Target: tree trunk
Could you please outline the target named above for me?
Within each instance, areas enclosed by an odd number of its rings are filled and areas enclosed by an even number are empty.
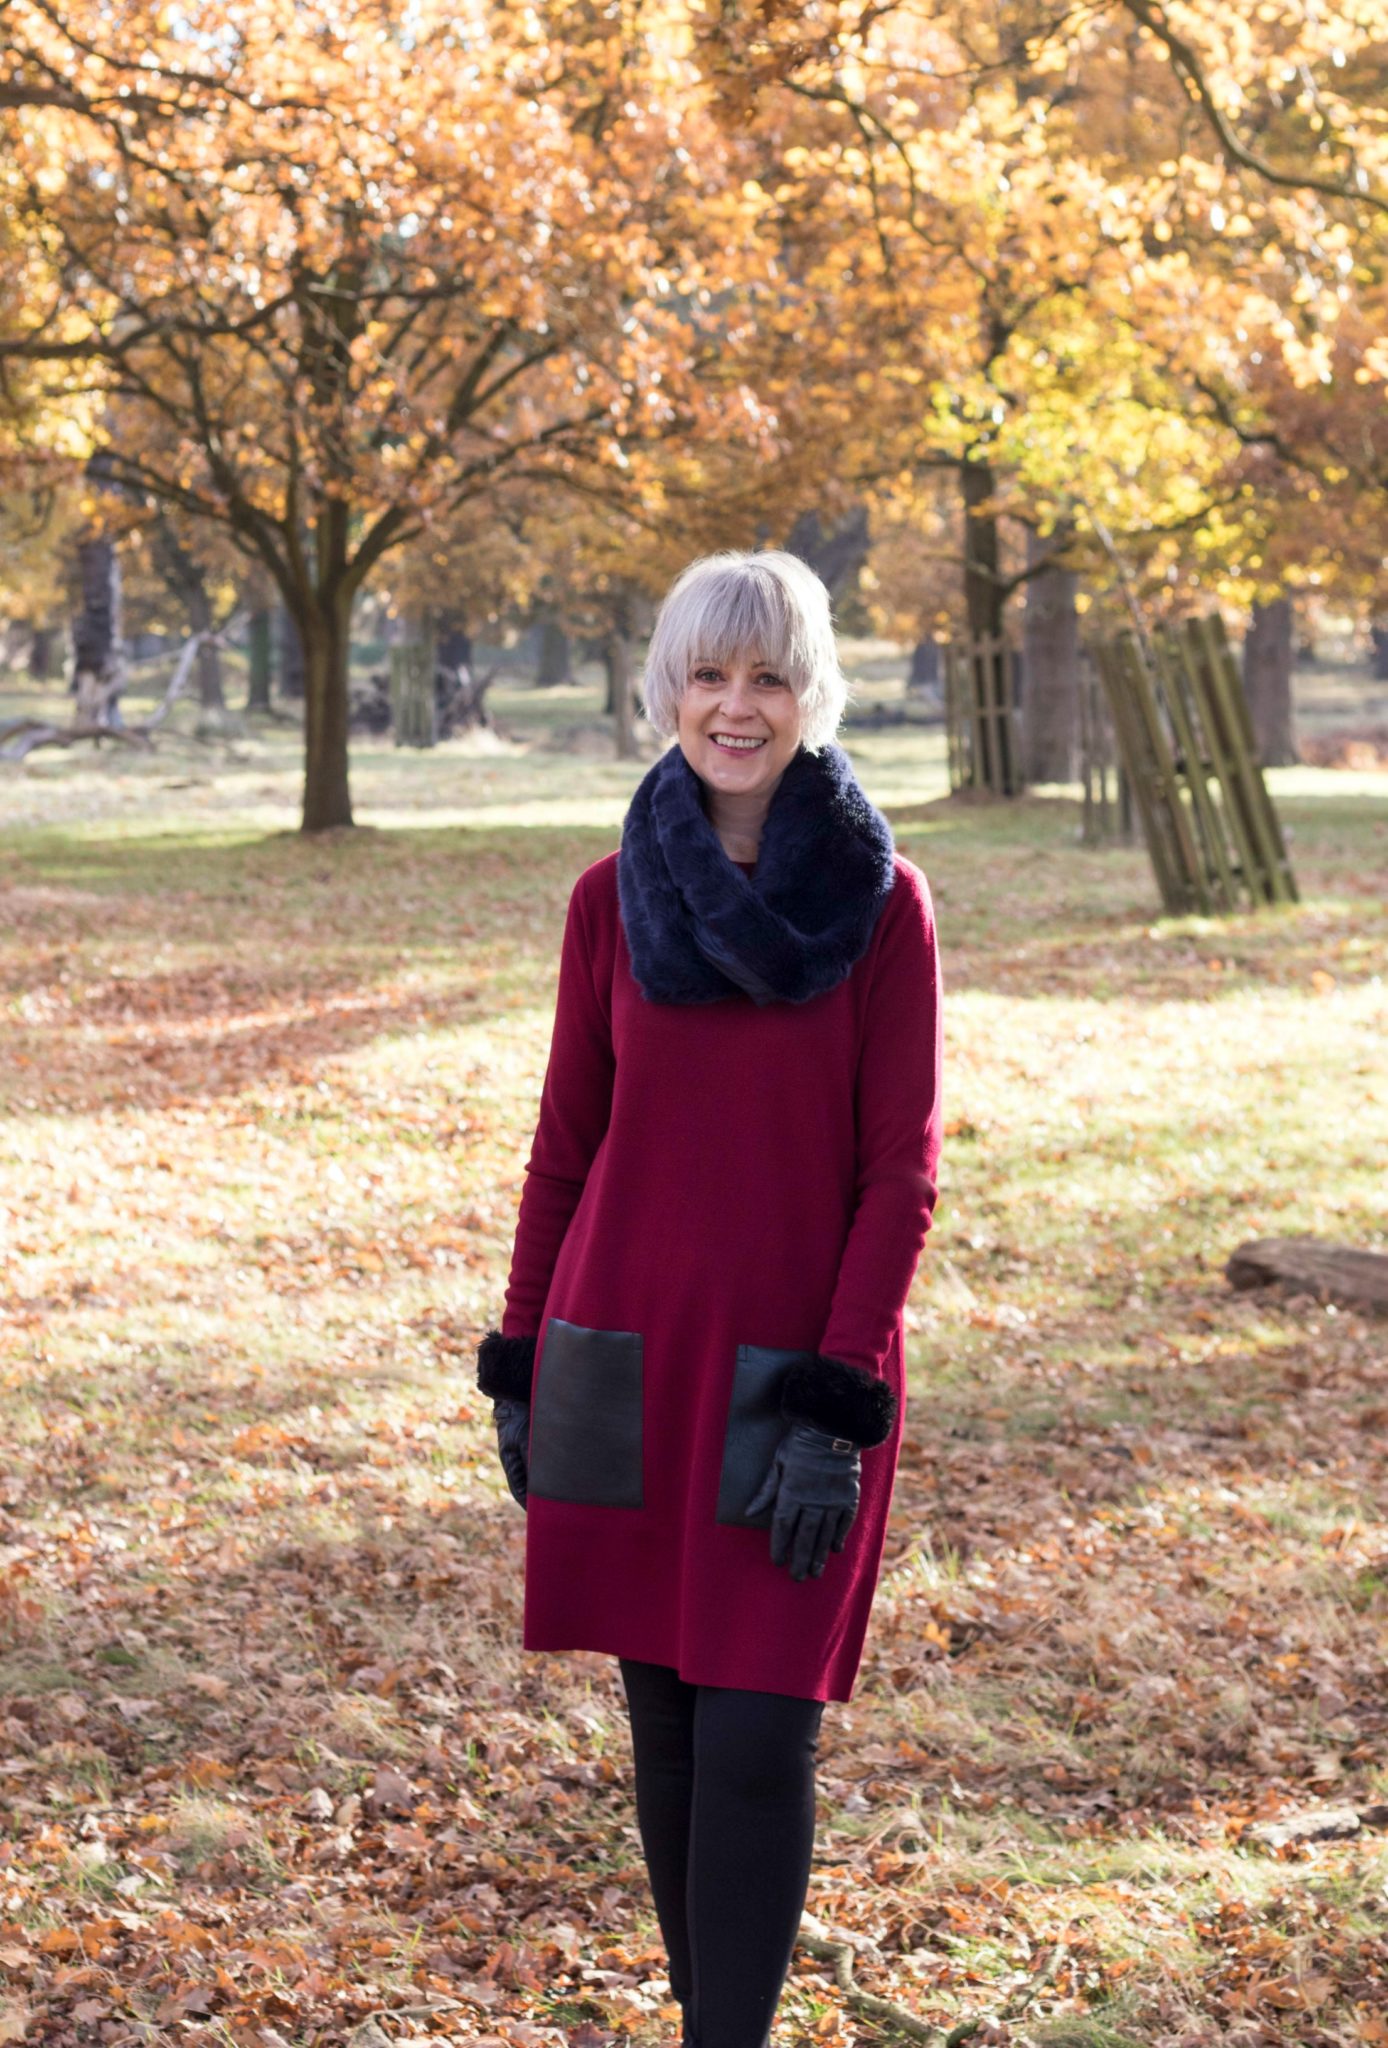
[[[54,669],[54,629],[50,627],[36,627],[32,634],[28,663],[28,674],[33,681],[46,681],[52,677]]]
[[[114,544],[105,537],[87,537],[78,548],[81,606],[73,628],[73,690],[79,690],[78,677],[87,676],[98,691],[103,693],[117,677],[120,663],[121,586],[120,567]]]
[[[1243,681],[1261,762],[1265,766],[1294,764],[1299,758],[1294,732],[1292,693],[1293,646],[1293,609],[1290,597],[1284,595],[1267,604],[1254,604],[1250,618],[1243,649]]]
[[[304,700],[306,686],[306,661],[301,629],[293,614],[285,606],[279,611],[279,669],[280,691],[284,698],[294,701]]]
[[[259,607],[250,617],[248,639],[248,692],[246,706],[247,712],[269,712],[271,708],[271,616],[268,610]]]
[[[1078,577],[1074,571],[1058,564],[1038,571],[1027,580],[1023,625],[1025,704],[1021,717],[1024,779],[1030,784],[1067,782],[1073,777],[1078,708],[1079,666],[1079,624],[1076,600]],[[1027,540],[1028,566],[1042,562],[1065,546],[1068,536],[1060,529],[1046,540],[1029,528]]]
[[[166,511],[157,517],[150,532],[154,559],[166,584],[183,605],[193,634],[211,636],[214,624],[212,605],[208,595],[204,571],[195,554],[185,544]],[[225,710],[220,649],[210,637],[204,637],[197,651],[196,660],[201,708],[219,717]]]
[[[205,711],[220,713],[225,710],[225,701],[220,648],[214,638],[205,639],[198,651],[199,694],[201,707]]]
[[[539,658],[536,687],[551,687],[568,683],[572,680],[568,634],[555,619],[547,617],[541,620]]]
[[[803,513],[795,519],[785,547],[814,569],[834,597],[838,598],[857,578],[870,552],[869,514],[866,505],[853,505],[844,515],[826,521],[817,508]]]
[[[1376,623],[1371,626],[1372,673],[1375,680],[1388,681],[1388,624]]]
[[[630,640],[624,632],[615,628],[606,638],[604,652],[614,710],[617,759],[628,760],[637,758],[633,693],[633,668]]]
[[[210,637],[204,639],[198,649],[197,660],[200,705],[203,710],[219,714],[226,711],[219,646]],[[185,596],[191,625],[195,633],[211,634],[213,622],[211,606],[202,577],[198,574],[189,578],[185,587]]]
[[[395,745],[432,748],[437,742],[436,659],[433,633],[422,618],[413,615],[402,621],[401,635],[389,652],[390,692]]]
[[[438,630],[437,656],[438,664],[446,669],[460,672],[472,667],[472,640],[462,616],[453,612],[445,612]]]
[[[978,509],[994,497],[996,485],[992,466],[984,457],[967,458],[961,467],[964,515],[965,594],[969,636],[975,640],[1002,636],[1005,602],[1000,586],[1000,550],[998,520],[992,513],[981,513]]]
[[[348,722],[348,666],[350,643],[350,599],[345,596],[313,603],[297,621],[304,658],[305,708],[305,760],[301,830],[308,833],[353,824],[349,783]]]
[[[939,643],[933,636],[919,641],[913,649],[907,684],[908,689],[933,690],[938,691],[941,686],[941,664]]]

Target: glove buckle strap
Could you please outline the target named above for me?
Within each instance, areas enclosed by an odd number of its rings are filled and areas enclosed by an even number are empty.
[[[853,1440],[835,1437],[832,1442],[832,1449],[836,1452],[847,1452],[856,1448]]]

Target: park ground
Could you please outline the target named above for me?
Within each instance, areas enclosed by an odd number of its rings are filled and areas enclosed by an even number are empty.
[[[674,2034],[630,1804],[628,1742],[611,1660],[518,1650],[523,1521],[502,1486],[471,1352],[497,1311],[547,1042],[563,908],[574,874],[612,847],[637,769],[600,757],[590,688],[537,696],[498,684],[495,709],[509,731],[410,756],[372,740],[354,749],[359,831],[305,843],[294,831],[295,733],[261,724],[228,746],[170,736],[153,756],[76,750],[0,771],[0,1229],[0,2041],[296,2045],[412,2041],[656,2047]],[[1388,2043],[1388,1327],[1308,1300],[1231,1292],[1223,1260],[1242,1239],[1307,1230],[1385,1250],[1388,777],[1301,767],[1273,773],[1303,901],[1222,921],[1161,918],[1142,851],[1079,846],[1074,791],[1046,790],[1004,807],[948,800],[938,729],[850,730],[858,771],[934,887],[946,975],[946,1136],[939,1210],[909,1307],[910,1410],[885,1568],[856,1697],[826,1712],[812,1914],[853,1948],[855,1984],[944,2037],[1065,2048]],[[891,2040],[895,2022],[851,2005],[824,1953],[798,1954],[776,2031],[779,2043]],[[1331,1805],[1365,1817],[1351,1838],[1279,1841],[1260,1827]]]

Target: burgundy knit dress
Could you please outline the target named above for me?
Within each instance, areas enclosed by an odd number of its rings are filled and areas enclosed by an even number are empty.
[[[905,1407],[902,1310],[934,1207],[940,1135],[939,965],[926,878],[901,856],[866,951],[839,985],[804,1002],[755,1003],[743,993],[700,1005],[648,1001],[635,983],[619,910],[616,854],[581,874],[568,906],[552,1047],[520,1211],[502,1334],[540,1337],[532,1397],[523,1641],[533,1651],[593,1650],[668,1665],[688,1682],[846,1701],[851,1698],[879,1571]],[[900,1403],[891,1438],[862,1454],[862,1504],[844,1550],[801,1583],[770,1561],[767,1529],[741,1520],[737,1469],[760,1440],[770,1450],[778,1427],[764,1399],[768,1367],[815,1352],[885,1378]]]

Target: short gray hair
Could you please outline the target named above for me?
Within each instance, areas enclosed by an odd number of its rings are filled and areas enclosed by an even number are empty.
[[[677,730],[678,708],[694,664],[706,660],[724,666],[739,655],[755,655],[790,683],[801,708],[803,745],[814,753],[834,738],[849,690],[839,664],[828,591],[818,575],[801,558],[781,550],[755,552],[724,551],[697,559],[681,571],[659,607],[647,653],[641,690],[646,718],[658,733],[669,739]]]

